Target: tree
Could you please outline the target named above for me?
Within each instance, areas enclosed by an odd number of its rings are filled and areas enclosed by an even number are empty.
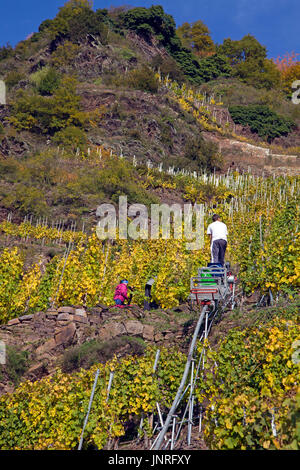
[[[291,53],[287,52],[283,57],[279,56],[275,59],[273,59],[274,62],[280,71],[281,72],[285,71],[298,62],[300,60],[296,57],[300,56],[300,54],[293,51]]]
[[[154,34],[163,45],[169,44],[170,38],[174,36],[176,32],[176,27],[175,22],[172,16],[165,13],[162,6],[158,5],[153,5],[148,9],[144,7],[137,7],[123,13],[121,13],[120,18],[122,23],[125,28],[133,30],[142,35],[149,40]]]
[[[251,58],[239,64],[238,68],[233,68],[233,74],[248,84],[253,86],[257,88],[263,88],[270,89],[279,86],[280,82],[280,74],[273,61],[268,59],[258,60]]]
[[[198,74],[201,78],[203,82],[207,82],[215,79],[219,77],[230,77],[232,73],[232,69],[229,64],[228,58],[226,56],[218,54],[213,55],[199,60]]]
[[[267,52],[266,47],[261,45],[254,36],[248,34],[240,40],[234,41],[229,38],[224,40],[223,44],[218,49],[219,52],[227,56],[233,69],[233,75],[245,82],[256,87],[260,88],[264,87],[268,89],[278,86],[280,79],[280,75],[273,61],[266,59]]]
[[[92,9],[93,7],[93,0],[67,0],[67,1],[64,5],[64,6],[59,9],[61,11],[74,10],[78,11],[83,8]]]
[[[39,28],[40,33],[45,32],[53,39],[62,36],[75,42],[82,38],[88,33],[101,35],[103,28],[103,22],[109,23],[108,15],[108,10],[104,9],[100,9],[94,12],[92,8],[92,1],[88,0],[68,0],[63,7],[60,8],[58,13],[53,20],[46,20],[42,22]]]
[[[292,86],[293,82],[300,79],[300,62],[298,59],[299,54],[294,52],[287,53],[282,57],[278,57],[273,61],[280,73],[280,82],[281,88],[286,94],[290,98],[292,91]]]
[[[281,79],[281,86],[284,92],[289,96],[291,95],[292,91],[292,85],[294,81],[299,80],[300,80],[300,61],[298,61],[286,69],[282,71],[280,79]]]
[[[186,47],[192,50],[194,54],[200,57],[206,57],[215,53],[215,45],[213,41],[210,36],[210,32],[207,26],[200,20],[192,23],[185,23],[177,29],[177,33],[184,47]]]
[[[230,63],[232,67],[237,67],[247,61],[251,60],[255,60],[258,62],[265,59],[267,54],[266,48],[259,43],[254,36],[248,34],[240,40],[232,40],[228,38],[224,40],[222,45],[218,47],[219,52],[225,55],[230,59]]]

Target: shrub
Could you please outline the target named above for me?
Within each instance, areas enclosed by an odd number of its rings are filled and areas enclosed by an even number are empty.
[[[51,61],[52,65],[59,68],[60,67],[67,66],[73,63],[74,60],[80,49],[81,48],[77,45],[69,41],[66,41],[65,43],[57,47],[56,51],[52,54]]]
[[[53,68],[49,68],[48,70],[42,78],[38,86],[38,90],[40,94],[44,95],[48,95],[53,94],[53,93],[58,87],[60,83],[61,77],[59,73],[54,69]]]
[[[5,77],[5,83],[9,90],[19,83],[19,81],[23,79],[24,78],[23,74],[17,71],[10,71]]]
[[[136,59],[136,53],[131,49],[127,47],[120,47],[118,51],[119,56],[123,59],[128,61],[132,59]]]
[[[257,105],[242,106],[236,105],[238,106],[230,106],[229,111],[233,120],[236,124],[240,124],[244,126],[249,126],[252,132],[256,133],[261,137],[266,137],[269,143],[276,137],[286,135],[294,129],[295,124],[291,119],[277,115],[276,113],[270,110],[267,106]]]
[[[127,195],[128,199],[128,203],[136,203],[137,201],[148,206],[153,203],[158,203],[158,199],[141,186],[139,179],[135,170],[126,160],[122,160],[114,156],[106,161],[105,168],[97,170],[94,168],[87,172],[86,168],[82,170],[78,176],[78,182],[76,185],[76,193],[82,196],[83,194],[88,195],[94,194],[97,195],[102,194],[100,198],[104,197],[114,202],[118,203],[118,199],[120,195]],[[67,188],[71,188],[69,184]],[[72,186],[75,190],[74,185]]]
[[[119,352],[120,348],[123,347],[130,351],[131,354],[141,355],[145,350],[145,343],[141,338],[137,338],[126,336],[121,336],[123,337],[113,339],[109,342],[101,342],[94,340],[85,342],[81,345],[74,346],[66,351],[65,352],[62,359],[62,372],[70,372],[82,368],[89,369],[93,364],[101,362],[104,363],[111,359],[117,351]]]
[[[16,385],[18,385],[23,375],[29,367],[28,352],[26,351],[20,351],[9,345],[6,352],[7,361],[5,366],[5,370],[10,380]]]
[[[196,136],[189,140],[185,147],[185,157],[196,164],[198,168],[204,168],[208,170],[212,170],[220,167],[220,161],[217,155],[217,146],[212,142],[206,142],[202,136]]]
[[[127,82],[128,86],[137,89],[147,92],[153,93],[157,93],[159,87],[159,83],[152,69],[145,65],[140,67],[140,68],[130,71],[127,76]]]
[[[29,187],[24,184],[20,183],[15,186],[14,191],[9,192],[2,200],[2,206],[9,208],[19,209],[23,215],[30,213],[34,215],[39,216],[46,215],[48,211],[48,207],[45,199],[45,195],[42,190],[39,189],[32,186]]]
[[[54,134],[60,130],[70,126],[83,126],[89,119],[88,113],[80,112],[80,96],[76,94],[77,81],[71,77],[65,76],[61,81],[59,86],[55,91],[53,95],[49,97],[40,96],[23,90],[19,91],[16,101],[12,103],[12,114],[9,120],[18,130],[24,129],[40,133],[49,134]]]
[[[12,56],[13,52],[13,49],[11,45],[9,44],[8,44],[5,46],[0,47],[0,61],[4,60]]]
[[[78,148],[82,149],[86,147],[87,143],[87,138],[85,132],[81,129],[77,127],[73,126],[69,126],[54,134],[53,141],[65,147],[74,149]]]
[[[172,80],[176,80],[178,84],[182,84],[185,80],[184,74],[183,72],[177,63],[171,56],[163,57],[159,54],[157,54],[152,60],[151,66],[158,71],[158,68],[163,76],[168,76]]]
[[[61,77],[57,70],[52,67],[46,66],[31,75],[30,80],[34,83],[36,87],[38,92],[42,95],[51,95],[58,87],[60,83]]]

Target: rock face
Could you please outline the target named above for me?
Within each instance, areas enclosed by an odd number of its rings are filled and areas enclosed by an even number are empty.
[[[173,310],[163,311],[159,310],[146,312],[137,307],[130,309],[109,308],[104,306],[93,307],[87,310],[82,307],[65,306],[57,309],[50,309],[45,312],[41,312],[12,319],[5,325],[0,326],[0,341],[19,350],[29,352],[30,358],[30,366],[25,378],[33,380],[50,373],[59,365],[59,361],[67,348],[93,340],[109,344],[113,340],[123,337],[128,339],[134,337],[139,338],[146,343],[152,343],[158,345],[175,345],[184,349],[187,336],[187,325],[192,330],[193,324],[190,320],[194,318],[188,307],[184,306]],[[0,394],[7,392],[7,387],[1,385]]]
[[[71,345],[76,331],[76,327],[74,322],[71,322],[66,326],[61,329],[55,336],[55,342],[58,346],[63,344],[65,346]]]

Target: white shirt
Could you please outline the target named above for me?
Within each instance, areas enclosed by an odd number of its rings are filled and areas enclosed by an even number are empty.
[[[222,239],[227,241],[227,234],[228,236],[227,226],[222,222],[217,220],[209,225],[207,229],[207,234],[211,234],[212,238],[211,242],[213,243],[213,241],[217,240]]]

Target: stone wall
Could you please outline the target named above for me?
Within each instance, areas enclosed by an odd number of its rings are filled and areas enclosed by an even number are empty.
[[[65,350],[73,346],[82,344],[87,341],[96,340],[102,342],[106,342],[122,336],[127,336],[140,338],[146,343],[150,343],[158,345],[174,344],[178,347],[186,342],[187,334],[192,327],[191,319],[193,315],[186,305],[173,310],[146,312],[138,307],[121,309],[116,307],[110,308],[104,306],[87,309],[80,306],[67,306],[56,309],[50,309],[45,312],[39,312],[29,315],[25,315],[9,320],[7,324],[0,327],[0,339],[7,345],[22,351],[28,351],[30,358],[30,368],[25,378],[34,379],[53,372],[59,365],[58,359],[62,357]],[[0,384],[0,394],[7,390],[6,386]]]
[[[208,132],[203,132],[204,137],[208,140],[215,142],[218,146],[219,152],[222,154],[225,164],[224,170],[230,169],[248,172],[249,170],[255,175],[278,175],[283,174],[298,175],[300,171],[300,156],[296,155],[280,154],[275,154],[271,149],[254,145],[246,142],[220,137]]]

